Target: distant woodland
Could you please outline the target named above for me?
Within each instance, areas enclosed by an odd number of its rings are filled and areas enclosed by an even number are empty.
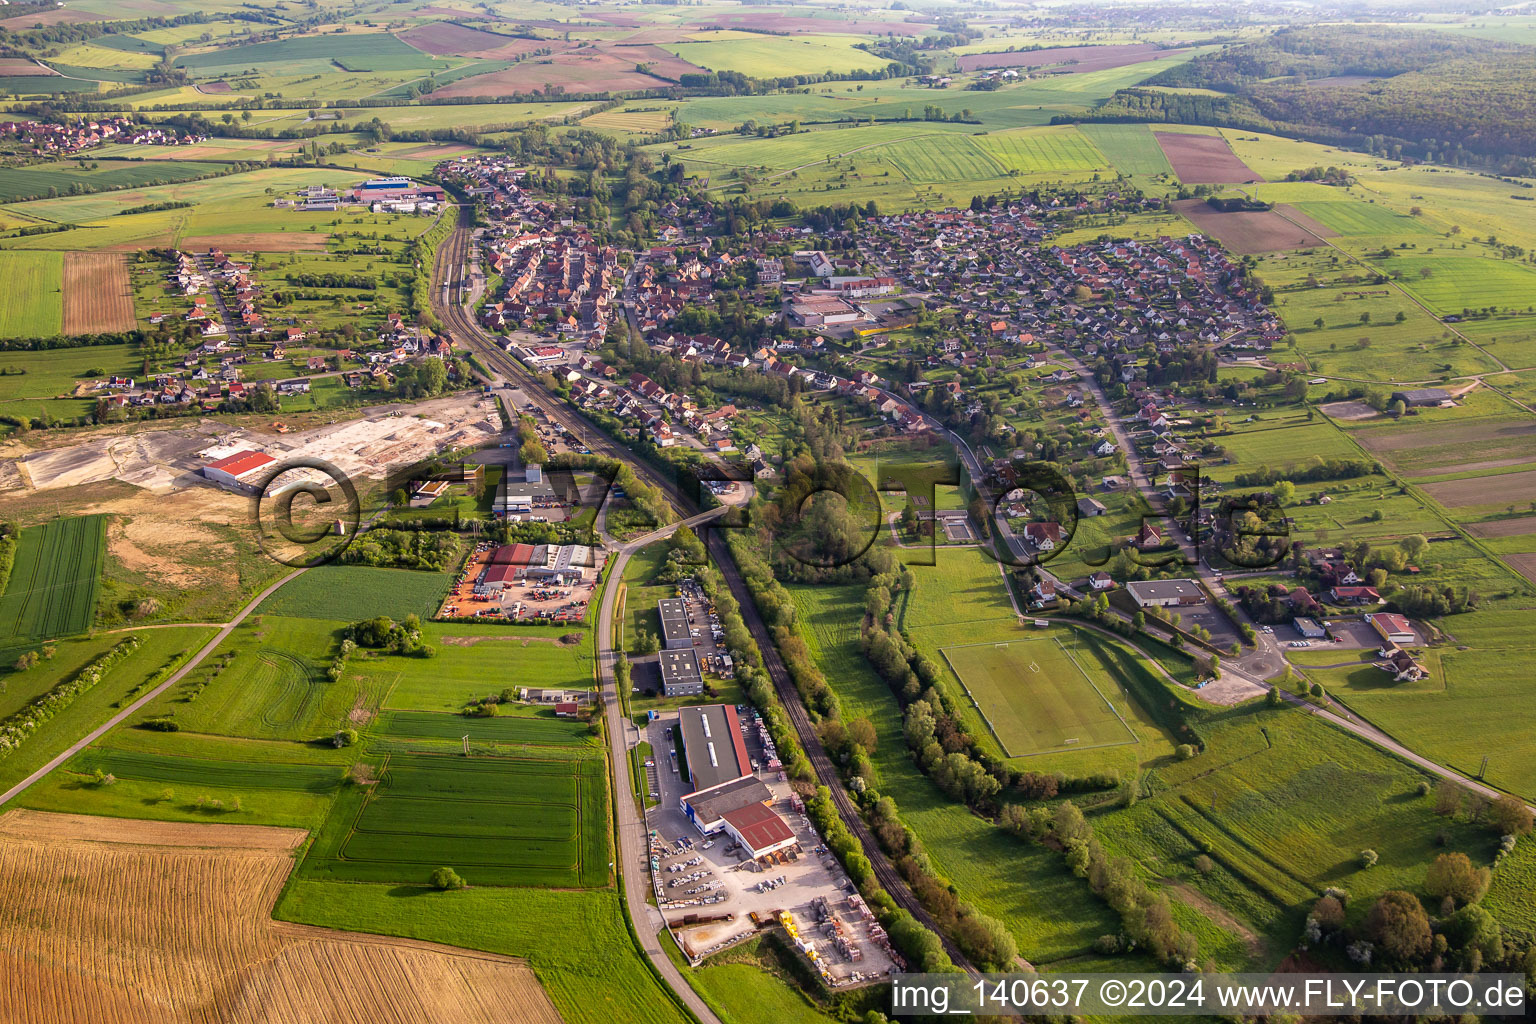
[[[1536,63],[1536,48],[1458,36],[1438,31],[1339,26],[1282,30],[1265,39],[1197,58],[1148,80],[1147,86],[1216,90],[1221,96],[1175,93],[1135,88],[1123,90],[1078,120],[1200,123],[1236,128],[1273,131],[1363,147],[1381,156],[1496,168],[1507,174],[1536,171],[1536,91],[1529,86]]]

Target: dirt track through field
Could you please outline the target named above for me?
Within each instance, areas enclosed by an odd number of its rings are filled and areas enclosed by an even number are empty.
[[[292,851],[305,836],[300,830],[231,825],[159,823],[17,810],[0,817],[0,1020],[47,1024],[99,1021],[115,1024],[275,1024],[300,1021],[339,1024],[558,1024],[559,1018],[531,971],[520,960],[426,943],[273,922],[269,911],[293,865]]]
[[[63,329],[65,334],[87,334],[131,330],[135,325],[134,308],[125,255],[111,252],[67,252],[64,259],[63,298]]]

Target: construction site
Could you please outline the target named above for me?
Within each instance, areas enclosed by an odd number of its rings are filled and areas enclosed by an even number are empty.
[[[218,486],[204,471],[206,466],[248,451],[269,456],[272,464],[308,459],[324,460],[354,479],[382,480],[392,472],[447,450],[479,447],[496,442],[501,433],[501,418],[491,399],[477,395],[459,395],[422,403],[376,407],[365,411],[361,417],[290,433],[200,419],[195,425],[142,431],[129,435],[105,435],[75,444],[28,454],[17,460],[18,479],[9,482],[25,490],[45,490],[118,480],[163,496],[190,487]]]

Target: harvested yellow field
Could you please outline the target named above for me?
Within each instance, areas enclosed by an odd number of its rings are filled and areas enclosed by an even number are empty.
[[[529,968],[515,959],[424,943],[273,922],[269,911],[293,864],[292,853],[305,835],[299,830],[245,826],[161,823],[15,810],[0,816],[0,1020],[50,1024],[111,1020],[115,1024],[288,1024],[296,1021],[317,1024],[557,1024],[559,1018]]]

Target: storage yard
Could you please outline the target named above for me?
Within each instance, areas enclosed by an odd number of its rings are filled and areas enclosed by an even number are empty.
[[[724,705],[705,706],[715,724],[704,741],[700,726],[684,725],[682,716],[701,710],[690,706],[650,722],[642,735],[657,753],[653,776],[660,803],[646,812],[650,836],[650,862],[655,898],[684,954],[695,961],[748,938],[762,929],[779,927],[831,987],[842,987],[876,981],[900,966],[880,929],[793,794],[756,712],[730,707],[739,736],[722,737],[718,723],[727,719]],[[674,745],[680,733],[692,736],[698,767]],[[695,821],[712,816],[711,806],[729,807],[703,831]],[[745,774],[737,775],[734,756],[746,760]],[[749,845],[772,852],[755,858]],[[716,765],[703,744],[713,744]],[[733,756],[722,748],[727,744],[738,752]]]
[[[460,618],[477,617],[504,618],[516,621],[547,619],[555,621],[583,621],[590,602],[595,595],[606,553],[583,545],[482,544],[477,547],[445,600],[439,616]]]

